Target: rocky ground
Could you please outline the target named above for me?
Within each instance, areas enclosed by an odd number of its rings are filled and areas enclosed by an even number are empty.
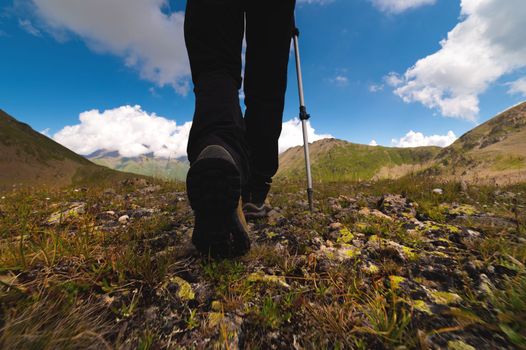
[[[192,214],[181,185],[153,184],[140,179],[103,189],[75,189],[59,192],[13,190],[0,196],[0,348],[83,348],[156,349],[160,348],[291,349],[507,349],[526,348],[526,186],[502,189],[454,184],[431,185],[421,182],[318,186],[316,212],[308,212],[303,193],[296,185],[279,184],[270,200],[274,207],[268,219],[250,223],[253,248],[247,256],[234,260],[213,261],[198,255],[191,245]]]

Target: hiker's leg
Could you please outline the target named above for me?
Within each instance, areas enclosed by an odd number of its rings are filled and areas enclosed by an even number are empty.
[[[239,206],[239,200],[242,182],[248,172],[248,158],[245,140],[245,131],[238,94],[241,83],[241,53],[244,28],[244,11],[241,0],[188,0],[185,23],[185,39],[189,56],[196,100],[195,112],[188,147],[188,155],[191,165],[186,181],[188,198],[195,215],[195,221],[192,237],[192,242],[199,252],[214,257],[230,257],[245,254],[250,248],[250,241],[246,224]]]
[[[287,70],[289,58],[295,0],[268,0],[266,1],[250,1],[247,5],[246,33],[247,45],[244,89],[245,93],[245,103],[247,108],[245,118],[250,155],[250,177],[247,189],[257,198],[251,198],[253,202],[264,201],[270,187],[270,183],[278,168],[278,140],[281,132],[285,93],[287,82]]]
[[[193,123],[190,133],[187,151],[190,164],[194,163],[201,151],[209,145],[214,144],[223,146],[232,154],[242,173],[243,179],[248,171],[247,150],[245,139],[245,128],[239,103],[238,91],[241,85],[241,53],[244,28],[244,11],[241,0],[188,0],[187,4],[185,22],[185,39],[189,57],[196,101]]]

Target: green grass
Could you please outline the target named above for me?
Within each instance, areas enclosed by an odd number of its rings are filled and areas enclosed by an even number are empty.
[[[368,180],[374,177],[382,167],[393,167],[401,165],[415,166],[415,167],[433,159],[439,153],[439,148],[435,147],[407,148],[399,148],[377,147],[341,142],[326,150],[318,152],[316,149],[319,145],[314,144],[312,154],[312,170],[314,178],[324,182],[351,181]],[[282,168],[279,173],[279,177],[290,179],[300,178],[304,176],[304,167],[303,160],[301,157],[297,159],[288,159],[287,162],[282,164]]]
[[[0,348],[78,348],[84,345],[99,348],[127,347],[148,349],[195,344],[209,338],[208,347],[233,348],[240,331],[244,337],[243,348],[264,348],[297,342],[301,347],[327,349],[421,347],[427,337],[450,332],[464,332],[475,326],[496,332],[516,346],[523,346],[525,323],[524,271],[526,249],[518,238],[524,237],[526,184],[497,190],[523,194],[511,198],[497,194],[492,186],[473,186],[463,193],[458,183],[431,183],[419,177],[408,177],[396,181],[386,180],[372,184],[349,182],[316,184],[317,213],[311,214],[301,205],[303,182],[278,182],[273,192],[272,204],[281,207],[286,220],[285,226],[256,223],[252,252],[243,258],[217,261],[184,253],[193,217],[186,202],[180,200],[182,184],[158,182],[161,187],[154,193],[143,193],[144,186],[114,184],[113,193],[104,194],[105,187],[90,186],[85,191],[65,190],[18,190],[3,194],[6,198],[0,201]],[[424,284],[433,289],[438,285],[412,275],[426,264],[420,258],[451,256],[460,270],[462,261],[478,260],[480,265],[507,268],[516,275],[496,280],[491,296],[481,296],[466,276],[466,288],[438,289],[434,295],[448,296],[454,293],[462,297],[461,305],[451,306],[448,316],[434,313],[428,305],[433,300],[420,293],[414,296],[407,286]],[[434,226],[443,231],[447,254],[440,254],[430,248],[424,231],[409,231],[400,221],[358,214],[359,207],[377,208],[380,195],[398,192],[419,203],[417,211],[422,220],[432,219]],[[454,202],[472,206],[479,211],[490,212],[517,223],[505,231],[477,226],[475,221],[468,226],[484,233],[481,237],[457,244],[448,239],[454,234],[444,204]],[[317,254],[318,244],[351,244],[361,233],[364,244],[373,236],[401,244],[414,253],[414,257],[403,263],[389,255],[368,255],[365,245],[358,250],[361,254],[343,262],[334,262]],[[153,215],[133,218],[127,226],[103,226],[99,214],[109,210],[122,214],[139,208],[155,208]],[[73,202],[85,203],[83,213],[68,216],[60,226],[44,224],[52,213],[68,209]],[[335,237],[329,236],[328,225],[337,220],[345,227]],[[187,282],[187,299],[180,297],[181,284],[173,283],[175,277]],[[431,191],[437,186],[445,191],[440,197]],[[362,268],[369,262],[376,267],[367,271]]]

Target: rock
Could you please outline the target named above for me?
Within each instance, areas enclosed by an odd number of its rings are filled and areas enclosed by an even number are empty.
[[[68,209],[60,211],[54,213],[47,219],[46,223],[49,225],[53,225],[69,223],[75,220],[81,215],[85,213],[86,203],[78,202],[74,202],[69,205]]]
[[[480,280],[479,290],[481,294],[489,296],[493,296],[493,291],[495,288],[486,274],[480,274],[479,278]]]
[[[140,191],[142,193],[152,193],[160,191],[163,188],[159,185],[154,185],[156,186],[149,186],[145,188]]]
[[[146,179],[142,178],[133,178],[131,179],[127,179],[122,182],[122,184],[126,186],[130,186],[145,187],[149,185],[148,181]]]
[[[107,211],[97,214],[96,218],[100,220],[112,220],[115,218],[116,214],[114,211]]]
[[[125,224],[129,222],[130,218],[128,215],[121,215],[123,216],[119,217],[118,222],[121,224]]]
[[[448,305],[457,304],[462,301],[462,299],[458,294],[449,292],[434,291],[430,291],[429,294],[430,298],[437,304],[442,305]]]
[[[403,262],[410,261],[415,261],[419,259],[418,255],[413,249],[400,244],[393,241],[381,238],[375,235],[374,235],[369,238],[367,245],[368,249],[374,252],[381,257],[391,257]]]
[[[105,195],[115,195],[116,193],[115,189],[111,188],[108,188],[104,190],[103,193]]]
[[[343,228],[343,224],[342,224],[338,222],[334,222],[329,225],[329,229],[332,231],[341,230],[339,229]]]
[[[324,256],[330,260],[333,260],[341,262],[348,260],[353,259],[361,255],[360,249],[359,249],[348,244],[341,244],[337,247],[330,246],[330,241],[326,245],[322,245],[318,251],[318,255]]]
[[[168,288],[170,291],[170,285],[174,285],[178,288],[176,294],[181,300],[186,301],[194,300],[195,298],[195,293],[190,284],[185,280],[180,277],[176,276],[174,276],[169,279]]]
[[[278,285],[287,289],[290,289],[290,284],[289,286],[286,282],[285,277],[281,276],[271,275],[267,275],[262,272],[263,271],[259,271],[251,274],[247,277],[247,281],[253,283],[257,282],[261,282],[269,284],[273,284]]]
[[[465,204],[456,204],[456,203],[451,206],[449,206],[445,205],[441,207],[444,208],[448,215],[455,217],[456,216],[464,215],[469,216],[476,215],[478,212],[476,208],[471,205]]]
[[[379,273],[380,272],[380,268],[375,264],[371,262],[367,262],[366,264],[361,267],[361,271],[366,274],[369,275],[374,275]]]
[[[277,210],[273,209],[268,213],[268,222],[270,225],[274,225],[278,224],[284,219],[283,215],[278,212]]]
[[[441,195],[443,194],[443,190],[444,189],[436,188],[432,190],[432,194],[433,193],[437,195]]]
[[[383,213],[378,210],[374,209],[372,210],[366,207],[360,210],[359,213],[360,214],[364,216],[372,216],[383,219],[391,221],[393,221],[393,219],[389,216]]]
[[[416,214],[417,203],[409,201],[406,197],[399,195],[394,195],[388,194],[383,196],[380,200],[378,205],[381,212],[390,216],[391,217],[402,217],[406,219],[413,218]]]

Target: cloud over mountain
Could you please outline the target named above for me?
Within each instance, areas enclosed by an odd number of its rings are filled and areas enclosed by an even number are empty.
[[[455,142],[457,138],[453,131],[449,131],[446,135],[434,135],[426,136],[422,133],[411,130],[404,136],[399,139],[391,139],[392,146],[405,148],[408,147],[433,146],[446,147],[450,145]]]
[[[87,155],[99,150],[118,151],[122,156],[131,157],[152,153],[157,157],[168,158],[175,158],[186,156],[186,147],[192,122],[188,122],[178,125],[175,121],[145,111],[139,106],[121,106],[121,107],[104,111],[92,110],[84,112],[79,115],[79,124],[65,127],[53,135],[54,140],[82,155]],[[281,152],[291,147],[301,145],[303,141],[300,119],[293,119],[283,123],[282,133],[279,143]],[[329,135],[318,135],[309,123],[308,130],[310,143],[331,136]]]

